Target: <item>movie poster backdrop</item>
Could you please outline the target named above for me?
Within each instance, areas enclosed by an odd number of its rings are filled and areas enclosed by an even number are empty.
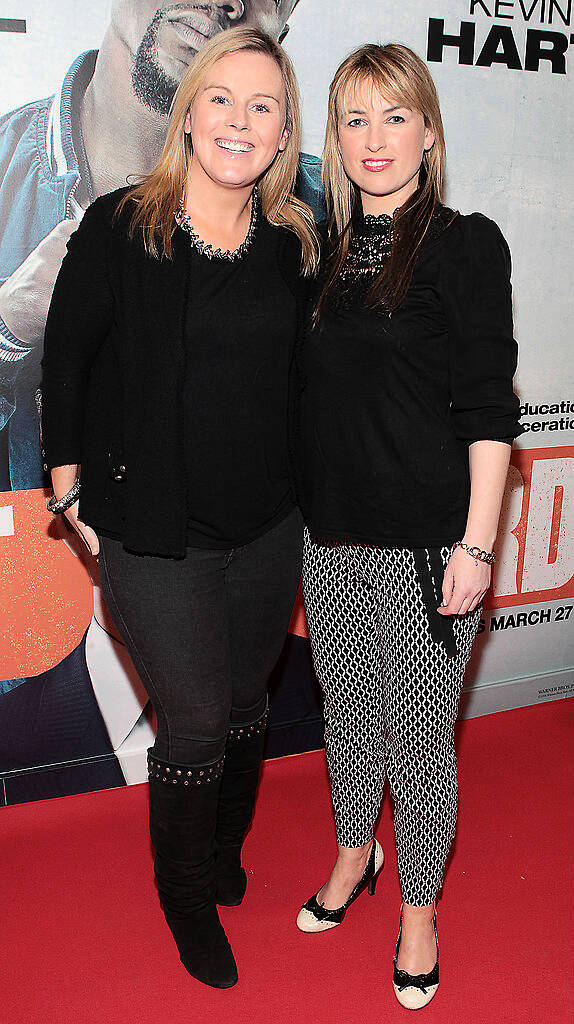
[[[480,632],[466,680],[461,714],[470,716],[565,696],[574,692],[574,403],[571,305],[573,214],[571,170],[574,161],[573,110],[574,31],[571,0],[331,0],[233,0],[227,3],[171,3],[164,0],[53,0],[0,0],[0,559],[0,804],[140,782],[145,778],[145,751],[153,740],[153,719],[142,687],[103,603],[96,563],[45,506],[50,492],[41,459],[37,397],[46,310],[68,236],[94,196],[124,183],[117,154],[134,153],[133,172],[141,170],[138,154],[156,153],[174,83],[206,36],[237,23],[254,23],[282,38],[298,72],[305,118],[299,189],[320,213],[318,183],[328,84],[338,62],[364,41],[404,41],[428,61],[441,97],[448,149],[448,204],[466,214],[478,209],[498,222],[512,250],[516,333],[521,350],[517,386],[525,432],[515,445],[504,503],[494,587],[486,598]],[[269,756],[318,747],[322,740],[321,703],[312,670],[304,613],[298,600],[282,657],[273,677]],[[97,86],[116,100],[117,116],[95,125],[90,87],[98,58],[105,70]],[[130,114],[138,104],[145,112],[134,140]]]

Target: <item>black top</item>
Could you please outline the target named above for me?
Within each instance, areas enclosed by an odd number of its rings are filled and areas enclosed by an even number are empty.
[[[290,363],[296,332],[296,304],[275,260],[270,260],[267,246],[257,244],[258,228],[254,242],[240,260],[210,259],[193,249],[191,254],[184,401],[185,430],[184,443],[188,501],[188,544],[199,547],[227,548],[245,544],[263,534],[292,509],[294,501],[289,480],[287,453],[287,389]]]
[[[464,536],[470,492],[468,445],[477,439],[510,440],[522,432],[518,423],[519,403],[511,388],[518,350],[513,339],[509,249],[497,225],[480,214],[460,216],[440,207],[431,225],[404,301],[393,313],[366,310],[364,300],[375,267],[380,266],[390,251],[391,217],[364,217],[355,225],[355,237],[337,292],[323,316],[320,325],[306,336],[296,359],[299,385],[295,469],[298,496],[311,534],[328,541],[417,548],[442,546]]]
[[[79,515],[87,523],[121,538],[126,550],[182,558],[188,542],[189,497],[195,504],[192,518],[203,518],[228,541],[265,528],[283,501],[288,502],[284,468],[285,448],[281,409],[285,409],[288,354],[308,289],[300,275],[301,245],[292,233],[261,219],[242,272],[238,267],[234,288],[240,289],[241,272],[249,276],[249,285],[230,319],[227,299],[216,286],[208,303],[209,267],[206,263],[202,289],[205,305],[197,335],[193,317],[194,268],[200,258],[181,227],[173,235],[173,260],[148,257],[140,236],[129,238],[129,204],[118,219],[113,218],[124,189],[97,199],[87,210],[77,231],[72,235],[54,290],[46,327],[42,385],[44,445],[48,467],[81,463],[82,481]],[[240,466],[232,466],[236,483],[243,469],[252,487],[254,475],[248,434],[267,416],[266,442],[278,447],[270,458],[268,479],[260,479],[259,507],[251,506],[234,531],[232,506],[222,520],[209,518],[222,495],[215,485],[223,451],[228,471],[238,450],[225,449],[233,430],[226,409],[231,399],[239,431],[247,441]],[[260,400],[264,389],[254,371],[262,365],[263,336],[260,328],[242,380],[244,404],[233,393],[232,377],[208,365],[209,342],[217,331],[219,352],[226,326],[230,332],[228,357],[232,346],[231,332],[245,348],[246,331],[235,327],[236,320],[248,318],[251,331],[255,320],[271,324],[267,336],[268,353],[277,354],[277,372],[265,377],[270,392],[264,409]],[[199,394],[192,381],[193,369],[211,379],[211,395],[200,395],[204,410],[211,403],[211,423],[228,418],[213,459],[198,432],[200,409],[189,408],[188,399]],[[217,304],[223,301],[227,312],[218,324]],[[213,260],[213,282],[225,271]],[[197,454],[189,449],[189,440],[198,445]],[[263,466],[260,446],[257,466]],[[285,319],[278,322],[277,307]],[[214,478],[209,482],[209,461]]]

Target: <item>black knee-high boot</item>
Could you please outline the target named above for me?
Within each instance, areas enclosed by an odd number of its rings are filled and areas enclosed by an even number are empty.
[[[247,883],[246,873],[241,864],[241,852],[244,839],[252,819],[263,752],[267,720],[267,711],[253,724],[232,728],[229,732],[226,745],[225,761],[219,799],[216,834],[216,861],[217,903],[224,906],[237,906],[242,902]]]
[[[209,985],[220,988],[232,987],[237,980],[237,969],[233,954],[218,915],[215,899],[216,893],[214,847],[217,812],[223,765],[223,761],[205,765],[179,765],[159,760],[151,752],[148,756],[149,786],[150,834],[156,853],[154,867],[162,908],[178,948],[183,965],[192,976]]]

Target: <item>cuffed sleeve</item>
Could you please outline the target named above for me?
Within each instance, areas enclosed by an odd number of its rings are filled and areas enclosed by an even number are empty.
[[[113,321],[113,295],[108,278],[107,251],[110,223],[105,207],[97,200],[86,212],[78,228],[69,239],[66,254],[57,278],[47,319],[42,367],[42,432],[46,461],[49,468],[81,462],[84,419],[90,371],[98,351],[108,335]]]
[[[522,432],[519,422],[519,401],[513,391],[512,382],[517,363],[517,346],[513,336],[512,299],[510,276],[511,264],[509,248],[497,224],[480,214],[458,217],[453,229],[458,235],[456,243],[451,246],[443,270],[441,288],[449,339],[449,367],[452,423],[457,438],[468,443],[480,440],[511,440]]]

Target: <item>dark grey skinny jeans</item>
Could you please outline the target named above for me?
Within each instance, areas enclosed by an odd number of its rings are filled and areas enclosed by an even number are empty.
[[[230,726],[250,725],[264,713],[267,699],[267,682],[284,643],[301,573],[302,519],[296,509],[263,536],[246,545],[229,550],[189,548],[183,560],[126,553],[121,542],[100,536],[99,564],[103,592],[111,614],[149,696],[157,717],[157,736],[153,752],[160,758],[182,764],[203,764],[221,758]]]

